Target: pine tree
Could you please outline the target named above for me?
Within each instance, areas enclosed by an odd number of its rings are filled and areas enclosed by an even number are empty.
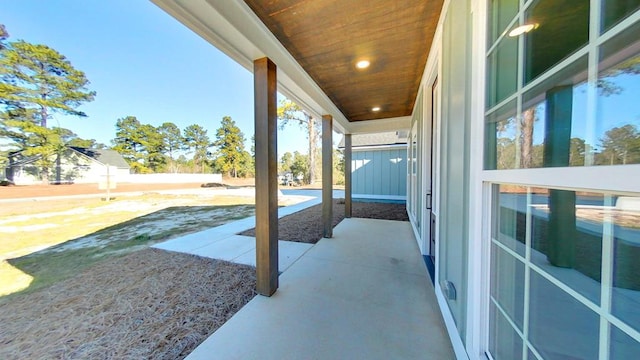
[[[237,177],[239,172],[247,161],[250,155],[245,149],[245,140],[244,135],[229,116],[224,116],[221,122],[221,126],[216,130],[216,140],[213,145],[217,147],[216,167],[230,176]]]
[[[135,172],[140,173],[158,172],[164,167],[166,160],[164,153],[165,149],[164,139],[158,128],[148,124],[143,124],[134,116],[129,116],[117,120],[116,125],[116,138],[112,139],[113,149],[120,153]]]
[[[169,158],[169,167],[171,172],[177,172],[177,169],[174,156],[177,151],[184,149],[185,145],[185,140],[181,133],[180,129],[173,123],[169,122],[165,122],[157,129],[163,138],[164,148]]]
[[[208,150],[211,145],[209,137],[206,130],[200,125],[195,124],[193,125],[189,125],[184,131],[184,137],[187,150],[193,150],[193,162],[201,167],[201,172],[204,173],[207,159],[208,157]]]
[[[22,120],[35,121],[38,126],[47,127],[47,121],[54,112],[84,117],[85,113],[76,109],[80,105],[94,100],[96,92],[88,90],[89,81],[83,72],[74,68],[67,58],[47,45],[33,44],[21,40],[4,44],[0,54],[0,73],[2,85],[0,89],[0,97],[9,110],[13,109],[32,110],[30,117]]]
[[[55,113],[84,117],[87,115],[76,108],[82,104],[93,100],[96,93],[87,89],[89,82],[83,72],[74,68],[64,56],[55,50],[45,45],[33,44],[23,41],[7,42],[8,34],[4,26],[0,24],[0,136],[9,139],[14,150],[24,151],[24,155],[36,157],[43,181],[48,183],[48,175],[56,154],[60,155],[66,145],[60,129],[47,129],[47,120]]]

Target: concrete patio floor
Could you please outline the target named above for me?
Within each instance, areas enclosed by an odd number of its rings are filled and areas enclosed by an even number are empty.
[[[405,222],[351,218],[343,220],[335,229],[333,239],[323,239],[309,249],[280,276],[280,289],[270,298],[257,296],[188,356],[189,360],[212,359],[455,359],[454,355],[422,257],[418,249],[410,224]]]

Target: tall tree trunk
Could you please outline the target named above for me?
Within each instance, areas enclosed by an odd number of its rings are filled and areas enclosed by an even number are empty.
[[[313,184],[315,182],[316,174],[315,168],[316,162],[316,154],[317,134],[315,124],[315,119],[311,116],[307,115],[308,117],[308,127],[309,149],[309,184]]]
[[[42,106],[39,107],[41,107],[40,112],[40,118],[41,116],[40,122],[40,126],[44,127],[45,128],[47,127],[47,123],[48,113],[46,107]],[[45,98],[43,95],[43,99]]]
[[[520,165],[521,168],[531,168],[533,161],[533,156],[532,152],[533,146],[533,130],[535,118],[536,113],[535,108],[531,108],[524,111],[523,119],[521,129],[522,134]]]

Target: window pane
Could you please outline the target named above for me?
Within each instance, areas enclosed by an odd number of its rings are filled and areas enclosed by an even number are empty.
[[[617,360],[638,359],[640,352],[640,343],[629,336],[615,326],[611,325],[610,350],[610,360]]]
[[[520,116],[519,133],[517,139],[519,145],[518,160],[518,168],[584,166],[586,157],[593,147],[594,141],[587,141],[587,82],[586,84],[588,59],[583,57],[536,86],[532,88],[523,95],[523,112]]]
[[[551,189],[533,189],[532,201],[530,205],[532,209],[532,244],[531,261],[541,268],[595,303],[600,303],[603,223],[604,205],[604,196],[600,194]]]
[[[523,344],[522,339],[492,302],[490,305],[490,329],[489,350],[492,356],[496,360],[514,360],[522,358],[522,350]]]
[[[597,165],[634,164],[640,163],[640,103],[637,98],[640,93],[640,24],[637,24],[601,46],[598,85],[598,113],[596,135],[599,141],[599,151],[595,158]]]
[[[488,75],[486,99],[488,109],[494,106],[514,93],[515,93],[517,86],[518,43],[516,38],[504,37],[496,48],[492,51],[487,60],[487,77]]]
[[[589,0],[560,1],[556,0],[539,0],[532,4],[526,13],[526,24],[536,24],[537,28],[525,34],[525,73],[524,80],[526,84],[586,44],[588,40],[589,28]]]
[[[531,281],[529,339],[544,359],[598,359],[599,329],[599,316],[565,292],[535,272],[531,270]]]
[[[485,149],[485,169],[489,170],[500,169],[511,169],[516,168],[516,163],[517,145],[515,139],[517,135],[516,112],[516,102],[512,101],[491,114],[487,117]]]
[[[640,331],[640,197],[619,196],[615,197],[615,205],[611,211],[614,242],[613,283],[612,314]]]
[[[494,225],[492,231],[492,237],[517,253],[524,257],[525,253],[526,218],[527,196],[527,188],[510,185],[498,185],[494,191],[494,211],[493,209]]]
[[[518,6],[519,0],[489,0],[488,25],[489,42],[486,47],[490,47],[493,43],[505,30],[508,25],[514,18],[518,10]]]
[[[494,299],[502,308],[522,332],[523,324],[524,288],[524,264],[520,261],[492,243],[491,268],[491,294]]]
[[[601,32],[604,32],[620,21],[640,8],[640,0],[603,0],[601,16],[602,16]]]

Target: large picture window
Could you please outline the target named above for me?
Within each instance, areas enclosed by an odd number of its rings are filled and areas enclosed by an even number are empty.
[[[535,1],[522,16],[522,26],[531,25],[531,30],[515,38],[505,34],[494,44],[487,55],[487,113],[485,170],[553,167],[640,164],[640,103],[637,99],[640,92],[640,23],[636,22],[602,35],[590,43],[585,40],[583,24],[589,20],[588,0],[583,8],[547,6],[545,1]],[[558,29],[548,22],[569,21],[576,26],[554,32],[555,36],[540,34],[545,28]],[[545,17],[541,9],[554,10],[554,16]],[[517,42],[524,51],[515,55],[514,50]],[[568,34],[573,31],[581,32],[581,36]],[[561,12],[566,11],[566,18]]]
[[[495,184],[492,188],[491,273],[490,299],[491,325],[489,337],[489,348],[495,359],[520,359],[528,352],[535,354],[533,359],[598,359],[602,345],[609,359],[628,359],[637,357],[640,337],[640,210],[640,197],[631,195],[578,191],[550,188],[526,187],[507,184]]]
[[[636,359],[640,351],[640,164],[640,0],[561,1],[549,0],[512,1],[490,0],[488,6],[483,179],[487,217],[489,269],[487,347],[490,358],[497,359]]]

